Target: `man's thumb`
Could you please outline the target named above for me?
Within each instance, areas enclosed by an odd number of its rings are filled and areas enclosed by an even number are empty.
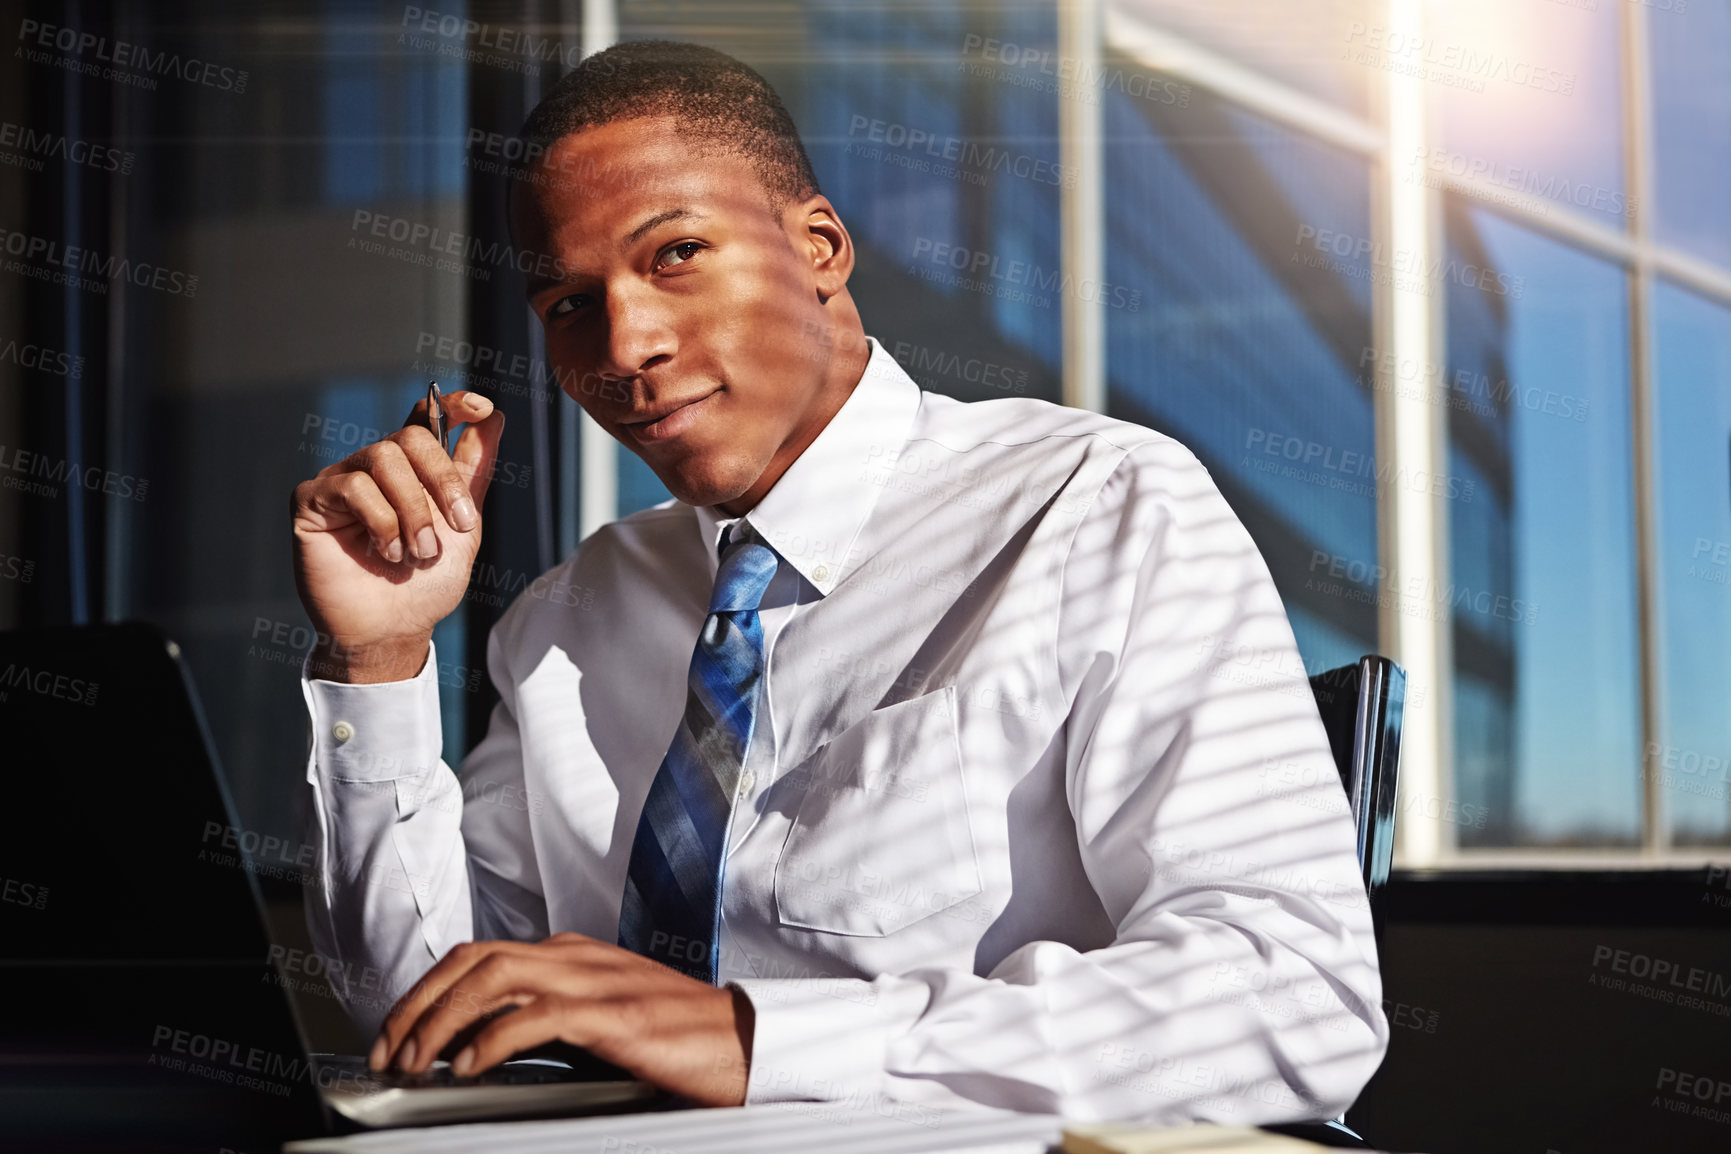
[[[482,421],[470,423],[458,441],[453,454],[453,462],[467,481],[471,498],[479,509],[481,506],[495,470],[496,461],[505,421],[505,414],[497,409]]]

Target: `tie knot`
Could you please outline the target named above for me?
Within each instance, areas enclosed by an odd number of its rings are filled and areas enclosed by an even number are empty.
[[[710,613],[757,609],[778,565],[776,553],[756,539],[756,534],[742,522],[732,526],[722,547],[716,581],[709,609]]]

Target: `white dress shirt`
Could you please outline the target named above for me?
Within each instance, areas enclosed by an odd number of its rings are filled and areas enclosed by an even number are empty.
[[[746,518],[781,561],[762,605],[766,679],[725,865],[720,971],[756,1008],[748,1101],[851,1100],[913,1113],[965,1101],[1086,1119],[1258,1121],[1330,1116],[1353,1102],[1388,1043],[1373,936],[1347,806],[1284,611],[1261,556],[1199,462],[1172,438],[1105,416],[1018,397],[967,404],[920,390],[875,340],[868,369],[844,406]],[[352,1013],[367,1027],[450,947],[473,938],[537,939],[564,930],[615,941],[628,858],[645,796],[684,710],[688,667],[717,569],[720,511],[668,502],[605,526],[520,595],[490,635],[487,668],[501,696],[488,732],[455,773],[442,761],[435,655],[414,680],[372,686],[303,681],[314,737],[306,775],[323,885],[309,901],[309,924]]]

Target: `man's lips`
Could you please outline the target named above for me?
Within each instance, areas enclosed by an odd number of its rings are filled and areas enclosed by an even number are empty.
[[[699,421],[706,410],[708,401],[719,393],[719,389],[708,394],[668,407],[660,407],[656,413],[621,422],[633,438],[643,443],[659,442],[677,437],[690,429]]]

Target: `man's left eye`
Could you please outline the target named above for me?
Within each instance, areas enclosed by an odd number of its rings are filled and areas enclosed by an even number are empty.
[[[659,266],[663,268],[690,260],[694,255],[704,247],[700,242],[689,241],[676,244],[663,251],[658,262]]]

